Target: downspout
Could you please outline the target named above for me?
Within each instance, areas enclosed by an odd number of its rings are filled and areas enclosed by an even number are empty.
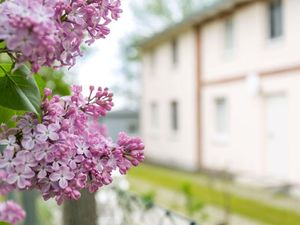
[[[196,142],[197,162],[197,169],[200,169],[199,170],[203,168],[203,157],[202,126],[202,74],[202,65],[201,38],[201,25],[197,25],[194,27],[195,39],[195,87],[195,96],[195,101],[196,113],[196,133],[195,131],[196,138]]]

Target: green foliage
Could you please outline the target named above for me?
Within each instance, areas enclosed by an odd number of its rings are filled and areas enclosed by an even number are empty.
[[[145,207],[149,209],[150,208],[154,205],[153,204],[156,194],[154,191],[149,191],[151,192],[147,192],[140,195],[142,196],[140,196],[143,203],[144,203]]]
[[[9,223],[0,221],[0,225],[11,225]]]
[[[194,192],[193,192],[191,183],[187,182],[185,182],[182,184],[181,191],[185,198],[185,207],[187,212],[189,216],[192,216],[197,213],[204,208],[205,204],[200,200],[193,197],[194,196]]]
[[[156,24],[161,27],[162,26],[167,26],[176,22],[188,16],[197,10],[203,5],[204,1],[198,0],[172,0],[172,2],[165,0],[145,0],[141,4],[139,0],[136,0],[131,2],[131,8],[133,9],[134,15],[137,18],[140,25],[146,27],[152,31],[157,29]]]
[[[24,66],[23,66],[14,72],[11,72],[13,65],[10,61],[10,58],[5,54],[1,54],[0,57],[0,124],[3,123],[10,127],[15,127],[15,122],[11,120],[12,116],[22,114],[27,111],[31,111],[39,115],[40,111],[41,101],[43,97],[43,91],[46,86],[50,87],[53,91],[54,94],[66,95],[70,94],[69,86],[63,79],[65,73],[54,71],[49,68],[43,69],[40,74],[32,75],[30,71]],[[37,221],[35,209],[35,201],[26,201],[25,209],[28,215],[25,224],[33,225],[38,223],[33,221]],[[43,223],[46,225],[52,225],[52,216],[50,211],[46,209],[42,210],[42,206],[38,208],[44,213],[42,219],[47,218],[47,222]],[[4,47],[4,42],[0,41],[0,49]],[[0,152],[6,147],[2,144],[0,147]],[[0,223],[0,225],[7,225],[7,223]]]
[[[0,124],[3,123],[4,123],[9,127],[13,127],[15,124],[15,122],[10,119],[15,115],[18,114],[17,111],[11,109],[5,108],[0,106]],[[1,92],[0,94],[1,96]]]
[[[145,10],[149,13],[153,15],[158,15],[162,17],[161,19],[165,19],[168,22],[173,22],[172,9],[166,1],[162,0],[152,0],[147,2],[149,3],[145,5]]]
[[[0,153],[1,153],[6,149],[7,145],[1,144],[0,145]]]
[[[37,201],[37,212],[39,221],[43,221],[44,222],[40,225],[55,225],[53,211],[53,209],[57,206],[56,203],[52,202],[46,202],[42,199],[44,198],[38,198]]]
[[[10,63],[0,63],[0,77],[5,76],[8,72],[9,74],[9,72],[11,69],[12,64]]]
[[[210,204],[219,207],[223,207],[223,201],[224,191],[219,190],[218,188],[209,184],[205,177],[200,174],[194,174],[162,168],[144,164],[140,166],[138,170],[131,170],[129,173],[129,179],[132,178],[147,182],[147,184],[158,188],[162,187],[176,192],[180,192],[181,184],[188,181],[192,186],[193,190],[193,198],[200,200],[205,204]],[[265,202],[231,193],[231,212],[268,224],[277,225],[299,225],[300,218],[300,214],[293,210],[279,207]]]
[[[39,89],[34,79],[28,74],[30,73],[26,67],[21,67],[12,73],[8,73],[4,76],[0,77],[0,105],[3,107],[15,110],[22,111],[30,111],[36,113],[38,116],[40,113],[40,109],[41,101]]]
[[[64,96],[69,95],[70,93],[70,88],[68,82],[64,79],[65,75],[63,71],[56,71],[50,68],[42,68],[40,72],[39,73],[46,86],[46,87],[51,88],[54,94],[58,94]]]
[[[41,97],[43,97],[44,93],[44,89],[46,88],[46,83],[42,77],[40,76],[42,75],[37,74],[36,73],[33,77],[38,87]]]

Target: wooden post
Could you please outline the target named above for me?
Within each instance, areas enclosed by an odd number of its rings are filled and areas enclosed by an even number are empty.
[[[36,202],[37,196],[35,191],[26,191],[22,193],[22,201],[24,209],[26,212],[26,217],[24,223],[24,225],[36,225],[40,224],[38,222],[36,206]]]
[[[79,200],[75,201],[67,201],[64,203],[63,212],[63,225],[97,225],[97,212],[95,194],[92,194],[85,190],[81,192],[81,197]]]

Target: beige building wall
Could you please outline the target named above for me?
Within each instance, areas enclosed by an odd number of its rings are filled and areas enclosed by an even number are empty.
[[[224,24],[226,17],[213,20],[203,26],[202,35],[203,44],[202,59],[202,77],[204,83],[202,100],[203,120],[203,166],[213,169],[224,169],[251,175],[268,176],[268,149],[267,145],[268,139],[266,111],[268,97],[280,95],[285,96],[287,104],[287,117],[277,119],[286,121],[288,127],[286,131],[287,139],[287,144],[285,149],[287,158],[286,162],[288,170],[284,180],[300,183],[300,165],[297,161],[300,157],[300,63],[300,31],[299,27],[300,19],[300,0],[284,0],[284,29],[282,38],[269,40],[268,33],[267,7],[265,2],[258,2],[235,11],[232,15],[234,27],[234,46],[231,52],[224,49]],[[219,98],[227,98],[228,130],[225,135],[217,135],[215,125],[216,121],[215,102]]]
[[[300,19],[300,0],[283,0],[283,36],[272,40],[268,36],[268,19],[267,2],[259,1],[239,7],[234,12],[223,15],[202,24],[200,36],[201,56],[199,60],[201,71],[201,124],[197,124],[196,71],[196,60],[195,31],[191,29],[178,34],[178,64],[174,67],[172,60],[172,40],[162,42],[153,49],[145,51],[143,55],[143,89],[141,118],[142,134],[146,144],[146,159],[161,163],[187,169],[194,169],[198,168],[199,153],[196,139],[201,139],[201,159],[202,166],[209,169],[226,170],[241,174],[275,178],[295,183],[300,183],[300,137],[300,31],[299,27]],[[216,101],[226,99],[226,132],[218,133],[216,126]],[[225,49],[224,26],[229,17],[233,20],[233,48],[229,50]],[[170,104],[173,100],[179,103],[179,129],[175,132],[171,126],[171,114]],[[273,142],[275,126],[275,136],[285,136],[278,142]],[[197,128],[201,125],[201,136],[197,137]],[[276,172],[281,176],[274,176],[273,166],[278,167]],[[152,107],[153,103],[157,106],[154,114]],[[271,173],[270,166],[273,162]]]
[[[195,85],[195,38],[193,30],[181,34],[177,37],[178,55],[178,61],[175,67],[172,60],[172,41],[167,41],[159,45],[154,49],[144,52],[143,57],[143,75],[141,124],[142,128],[142,135],[146,145],[146,159],[172,166],[188,169],[195,169],[197,165],[196,139],[195,128],[196,130],[195,117]],[[170,105],[172,101],[178,101],[178,130],[174,131],[171,126],[171,112]],[[151,104],[156,104],[156,114],[151,108]]]
[[[203,81],[209,81],[219,79],[234,77],[239,75],[243,75],[254,72],[262,72],[270,70],[282,69],[288,67],[299,65],[300,57],[300,43],[299,45],[300,31],[299,27],[300,19],[300,1],[294,0],[283,0],[284,20],[283,18],[284,28],[284,35],[278,39],[270,40],[268,36],[268,27],[267,2],[257,2],[241,8],[232,15],[234,26],[234,46],[231,52],[224,49],[224,24],[226,17],[217,19],[205,24],[202,31],[203,49],[202,53],[203,57]]]

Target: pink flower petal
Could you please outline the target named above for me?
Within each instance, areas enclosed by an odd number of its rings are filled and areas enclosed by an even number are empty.
[[[73,174],[75,173],[69,171],[64,173],[64,177],[68,180],[69,180],[73,179],[75,175]]]
[[[17,186],[22,189],[26,187],[26,186],[30,184],[30,182],[29,182],[24,178],[22,176],[18,178],[17,182]]]
[[[48,130],[53,132],[54,130],[54,132],[59,130],[60,128],[61,127],[57,124],[51,124],[48,126]]]
[[[53,141],[55,141],[59,139],[59,135],[56,133],[52,132],[49,134],[49,138]]]
[[[38,177],[40,179],[45,178],[47,174],[48,173],[44,170],[41,170],[38,174],[37,178]]]
[[[22,145],[25,149],[30,150],[34,148],[35,142],[31,139],[27,138],[29,139],[24,138],[22,141]]]
[[[52,173],[49,178],[50,178],[50,180],[54,182],[59,180],[61,176],[60,175],[59,173],[55,172],[56,173]]]
[[[35,173],[30,169],[27,167],[26,167],[24,172],[22,173],[22,177],[26,178],[30,178],[34,177]]]
[[[65,189],[68,185],[68,183],[66,179],[62,178],[59,180],[59,186],[63,189]]]
[[[9,174],[6,180],[6,182],[10,184],[14,184],[17,180],[18,178],[17,174],[13,173],[14,174]]]
[[[37,131],[41,133],[45,133],[47,131],[47,127],[46,126],[42,124],[38,124],[37,127]]]

